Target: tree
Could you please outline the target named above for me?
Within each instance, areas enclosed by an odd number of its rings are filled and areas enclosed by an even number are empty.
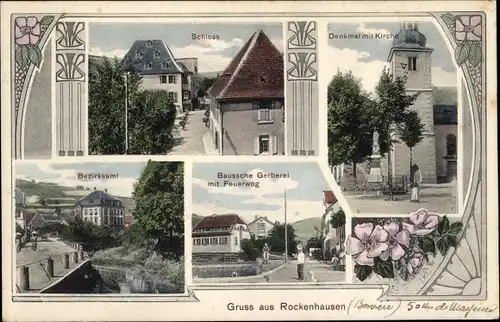
[[[111,59],[107,57],[97,59],[93,58],[89,59],[89,99],[88,112],[89,150],[90,154],[121,154],[125,153],[125,99],[127,91],[129,101],[134,101],[134,97],[138,93],[141,79],[137,72],[132,69],[125,69],[121,61],[116,57]],[[129,127],[134,119],[129,116]],[[125,71],[129,72],[128,77],[125,78]],[[124,85],[127,80],[127,86]]]
[[[285,252],[285,225],[277,223],[270,232],[268,239],[270,248],[272,252],[277,252],[281,253]],[[288,249],[287,253],[289,256],[296,252],[297,245],[295,233],[295,230],[291,224],[288,224],[287,227],[288,245]]]
[[[402,140],[409,149],[410,155],[409,169],[410,177],[410,181],[412,184],[414,179],[411,170],[413,165],[412,156],[413,148],[423,140],[424,136],[423,137],[424,125],[416,111],[409,111],[404,122],[398,125],[399,138]]]
[[[129,112],[129,152],[132,154],[163,154],[169,151],[174,145],[174,139],[172,134],[175,124],[176,112],[176,108],[173,102],[169,97],[167,91],[161,90],[145,90],[137,93],[131,101]]]
[[[356,165],[365,161],[367,157],[371,155],[372,151],[372,138],[373,128],[371,122],[371,117],[373,105],[369,97],[362,90],[360,80],[355,78],[351,72],[343,74],[339,71],[333,78],[330,83],[328,89],[328,161],[330,166],[333,166],[345,163],[352,163],[354,172],[354,177],[356,180]]]
[[[396,142],[393,137],[394,126],[405,122],[409,109],[417,99],[418,94],[408,95],[406,89],[406,85],[407,77],[395,76],[386,69],[384,69],[381,75],[375,90],[377,96],[376,105],[376,113],[372,116],[377,129],[385,136],[388,147],[387,153],[388,169],[387,179],[389,188],[390,198],[393,199],[392,188],[392,158],[391,153],[393,144]]]
[[[340,208],[337,212],[333,213],[330,219],[330,224],[334,229],[345,226],[346,222],[346,219],[344,211],[341,209]]]
[[[199,85],[200,85],[197,95],[198,93],[198,97],[202,97],[206,95],[207,93],[207,91],[213,84],[217,79],[217,77],[205,77],[200,81]]]
[[[137,221],[135,225],[139,225],[147,238],[156,240],[155,250],[159,251],[166,255],[171,255],[178,258],[183,255],[184,243],[184,175],[182,162],[156,162],[150,160],[142,171],[139,179],[135,186],[133,195],[136,205],[134,217]]]
[[[254,261],[259,257],[261,253],[260,250],[256,244],[255,239],[253,238],[251,239],[243,239],[241,242],[241,252],[243,256],[245,259],[250,261]]]

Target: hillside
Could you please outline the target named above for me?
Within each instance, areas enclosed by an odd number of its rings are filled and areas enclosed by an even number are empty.
[[[292,226],[294,227],[296,236],[297,236],[297,239],[302,241],[306,243],[308,239],[312,237],[316,237],[319,233],[316,231],[314,227],[318,228],[319,231],[321,228],[321,217],[317,217],[315,218],[310,218],[298,221],[293,223]]]
[[[198,73],[198,77],[201,79],[206,78],[214,78],[218,76],[221,72],[200,72],[202,73]]]
[[[71,211],[76,201],[85,196],[91,192],[91,188],[83,186],[71,187],[62,186],[52,183],[27,181],[29,180],[16,179],[16,187],[25,193],[27,197],[37,196],[41,199],[45,199],[45,205],[40,205],[42,204],[31,201],[27,208],[46,213],[50,213],[55,211],[55,207],[59,207],[63,212],[67,212]],[[128,197],[117,197],[123,201],[126,211],[131,211],[135,208],[135,203],[133,199]]]
[[[192,214],[192,227],[193,227],[205,217],[196,214]]]

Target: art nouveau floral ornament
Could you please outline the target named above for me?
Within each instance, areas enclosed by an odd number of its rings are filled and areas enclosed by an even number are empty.
[[[352,256],[355,263],[354,270],[356,276],[360,281],[364,281],[374,273],[382,278],[397,278],[405,282],[420,274],[426,266],[432,264],[437,252],[444,256],[451,247],[457,247],[458,237],[464,225],[460,222],[450,224],[447,216],[439,216],[424,209],[420,209],[405,218],[387,219],[367,218],[366,222],[354,225],[354,236],[349,236],[346,241],[346,253]]]
[[[42,60],[42,54],[39,42],[47,26],[51,24],[54,19],[54,16],[46,16],[40,19],[34,16],[28,16],[26,17],[16,17],[14,24],[14,33],[16,49],[15,58],[16,56],[16,62],[20,67],[24,67],[32,63],[39,68]]]

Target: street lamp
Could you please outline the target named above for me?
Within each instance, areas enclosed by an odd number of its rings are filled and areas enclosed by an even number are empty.
[[[125,154],[128,154],[128,82],[129,72],[125,72],[124,76],[125,88]]]

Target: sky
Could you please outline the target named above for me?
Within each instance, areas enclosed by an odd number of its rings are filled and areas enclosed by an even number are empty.
[[[283,28],[281,23],[252,24],[242,23],[237,24],[233,23],[187,23],[181,24],[149,23],[90,23],[89,31],[90,49],[90,54],[123,57],[128,51],[135,40],[146,40],[159,39],[164,41],[169,47],[176,58],[183,58],[194,57],[198,58],[198,69],[200,73],[223,71],[241,47],[252,35],[255,31],[262,29],[281,52],[283,49]],[[219,40],[211,40],[207,39],[197,40],[192,39],[192,34],[218,36]]]
[[[146,162],[97,163],[93,162],[77,163],[55,163],[41,162],[37,164],[31,163],[16,164],[15,169],[16,179],[32,180],[33,179],[37,182],[43,182],[54,183],[62,186],[75,187],[78,185],[82,185],[91,189],[95,187],[99,190],[107,189],[110,194],[121,197],[131,197],[134,184],[139,177],[142,170],[145,166]],[[80,173],[118,174],[118,179],[106,179],[78,180],[78,174]]]
[[[228,163],[221,164],[213,163],[193,163],[192,212],[204,216],[216,214],[236,213],[249,223],[257,216],[267,216],[270,221],[284,221],[284,193],[287,189],[287,216],[290,223],[308,218],[322,216],[325,209],[323,202],[323,191],[331,189],[325,179],[317,163],[308,162],[304,163]],[[226,174],[247,173],[255,174],[252,179],[233,179],[229,181],[252,182],[258,183],[259,187],[240,188],[236,187],[223,187],[222,183],[225,179],[217,179],[219,171]],[[255,176],[258,172],[289,173],[290,178],[270,179],[259,179]],[[208,187],[209,181],[220,181],[221,187]]]
[[[335,65],[327,71],[329,81],[337,72],[338,67],[342,73],[351,70],[354,76],[362,79],[363,88],[368,92],[372,92],[378,81],[380,74],[386,63],[390,48],[392,43],[392,39],[333,39],[329,34],[328,45],[328,52],[326,55],[331,62],[342,62]],[[432,64],[432,80],[434,86],[456,86],[457,72],[450,52],[441,33],[433,23],[429,22],[418,22],[418,30],[425,35],[427,39],[427,47],[435,49],[431,56]],[[343,23],[331,23],[328,27],[328,32],[334,34],[355,34],[360,33],[373,34],[378,33],[391,34],[397,34],[400,29],[400,22],[391,22],[389,23],[357,23],[353,24]]]

